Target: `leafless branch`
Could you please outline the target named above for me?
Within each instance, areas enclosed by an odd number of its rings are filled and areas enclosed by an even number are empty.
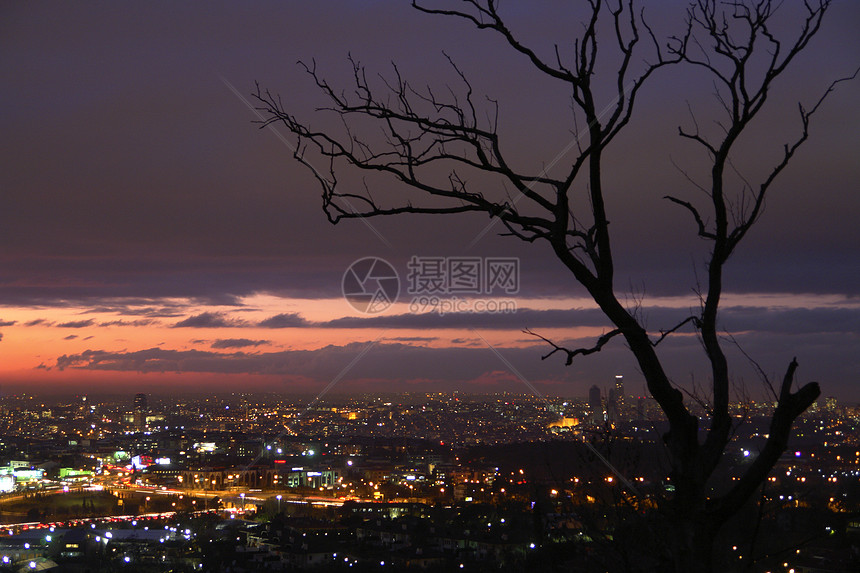
[[[731,335],[726,335],[727,338],[755,369],[763,385],[774,400],[778,400],[778,396],[770,378],[758,362],[749,355],[736,338]]]
[[[622,334],[621,329],[615,329],[600,336],[597,340],[594,346],[587,348],[579,348],[571,350],[560,346],[548,339],[528,329],[523,329],[523,333],[539,338],[554,348],[552,351],[542,357],[543,361],[557,352],[561,352],[566,355],[566,366],[572,364],[573,358],[578,355],[588,355],[599,351],[615,336]]]
[[[707,228],[698,210],[690,202],[682,200],[672,196],[666,195],[664,198],[685,208],[692,214],[698,227],[698,235],[703,238],[710,239],[717,239],[714,233],[707,230]]]
[[[675,332],[688,323],[692,323],[697,329],[699,326],[699,317],[695,316],[689,316],[676,325],[670,329],[666,330],[660,330],[661,336],[652,342],[652,346],[656,346],[662,342],[666,338],[671,334]]]

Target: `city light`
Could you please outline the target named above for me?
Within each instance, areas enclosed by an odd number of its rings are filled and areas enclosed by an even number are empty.
[[[502,419],[522,431],[545,405],[506,398],[473,398],[471,402],[452,400],[438,419],[437,432],[451,432],[451,439],[417,442],[405,452],[400,447],[401,435],[362,441],[340,434],[336,441],[324,436],[294,436],[295,446],[287,447],[278,439],[267,444],[244,440],[241,431],[223,433],[203,418],[206,448],[164,450],[174,458],[179,450],[191,452],[170,471],[154,463],[133,471],[117,471],[117,465],[131,458],[161,460],[166,456],[155,450],[136,450],[140,434],[116,439],[120,459],[93,451],[93,469],[73,468],[63,473],[90,471],[77,482],[54,483],[42,477],[43,495],[78,496],[77,506],[90,510],[84,497],[105,494],[117,508],[117,516],[97,520],[87,517],[71,527],[86,528],[106,554],[114,554],[115,563],[138,562],[134,556],[113,553],[119,530],[140,525],[140,531],[161,531],[150,543],[158,549],[141,549],[142,555],[171,547],[182,553],[185,542],[200,542],[195,526],[182,522],[180,516],[205,511],[220,520],[241,520],[242,527],[262,517],[270,520],[286,508],[312,513],[351,505],[379,544],[384,530],[407,539],[415,534],[414,526],[430,529],[429,514],[404,519],[408,502],[434,508],[447,523],[459,523],[465,505],[483,509],[448,535],[464,536],[467,529],[520,539],[532,533],[524,524],[533,523],[535,510],[546,512],[542,518],[560,539],[593,539],[588,525],[566,516],[604,510],[612,505],[611,492],[643,516],[659,509],[661,498],[671,499],[675,483],[664,473],[650,470],[648,464],[631,465],[624,459],[607,458],[613,468],[583,450],[584,463],[555,467],[564,457],[554,453],[535,460],[521,452],[509,459],[488,454],[494,448],[471,444],[464,449],[453,436],[464,430],[446,426],[460,407],[489,419],[498,407],[510,417]],[[775,513],[796,509],[813,512],[820,496],[826,513],[849,513],[858,503],[839,485],[857,474],[856,444],[834,445],[832,436],[828,446],[811,446],[800,461],[792,448],[773,467],[764,496]],[[335,513],[321,513],[315,518],[328,525],[299,532],[298,540],[331,542],[344,532],[353,537],[360,520],[341,526]],[[353,420],[321,408],[316,414],[315,429],[331,422],[354,428],[375,416],[376,408],[352,404]],[[391,418],[404,417],[398,427],[407,434],[413,416],[425,416],[434,410],[423,404],[419,407],[391,406]],[[622,422],[613,431],[618,439],[632,445],[649,434]],[[473,431],[496,431],[498,451],[520,447],[516,433],[507,441],[490,420]],[[260,543],[268,547],[267,534],[235,532],[231,540],[237,547]],[[49,523],[35,551],[56,543],[55,528],[69,529],[70,525]],[[734,451],[738,469],[759,450],[739,445],[750,436],[743,435]],[[576,452],[588,435],[571,434],[553,439]],[[557,402],[582,419],[587,403],[568,399]],[[736,560],[749,560],[735,544],[722,548]],[[275,459],[263,455],[268,445],[287,454]],[[527,541],[518,547],[537,552],[545,545]],[[380,567],[397,567],[393,558],[374,561]],[[545,424],[535,424],[536,435],[548,436]],[[832,528],[822,532],[832,540],[840,533]],[[169,553],[154,553],[155,558],[171,562]],[[347,557],[343,564],[356,568],[361,564]],[[764,434],[751,423],[748,434]],[[840,433],[843,442],[854,438],[850,432]],[[739,469],[729,478],[737,482],[743,472]],[[341,540],[338,547],[350,547],[353,542]],[[155,445],[158,433],[145,438]],[[549,467],[554,481],[544,481]],[[825,424],[823,431],[841,431]],[[536,496],[546,495],[543,506]],[[286,532],[272,533],[285,539]],[[373,443],[387,444],[375,450]],[[463,455],[468,450],[481,455]],[[136,483],[127,480],[132,472]]]

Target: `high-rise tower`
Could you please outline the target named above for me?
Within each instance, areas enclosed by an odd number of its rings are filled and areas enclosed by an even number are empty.
[[[619,410],[623,410],[625,405],[624,385],[623,380],[623,375],[615,375],[615,399],[618,406]]]
[[[595,423],[602,423],[604,420],[604,410],[602,402],[600,389],[597,385],[593,385],[589,391],[589,404],[592,420]]]
[[[147,395],[144,393],[139,393],[134,396],[133,405],[135,411],[145,412],[147,409]]]

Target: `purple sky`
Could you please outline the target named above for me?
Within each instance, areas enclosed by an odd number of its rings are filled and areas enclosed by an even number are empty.
[[[456,84],[442,51],[448,52],[472,80],[476,92],[498,99],[509,153],[527,166],[547,164],[571,139],[567,94],[533,72],[497,38],[460,22],[420,14],[401,1],[111,5],[7,2],[0,10],[0,68],[5,79],[0,117],[0,385],[13,390],[34,379],[48,389],[114,374],[136,388],[169,377],[194,386],[211,375],[228,387],[245,375],[260,388],[313,390],[330,382],[371,341],[376,346],[344,375],[342,389],[528,390],[488,346],[493,345],[524,376],[547,392],[578,395],[621,372],[638,391],[642,381],[621,345],[566,369],[560,359],[539,360],[546,350],[519,332],[525,326],[585,345],[606,325],[545,245],[526,245],[492,231],[468,248],[488,220],[483,215],[373,219],[374,233],[357,220],[330,226],[321,210],[317,181],[292,159],[289,147],[272,133],[252,125],[255,116],[229,86],[248,99],[256,81],[280,94],[288,107],[318,125],[331,125],[331,118],[313,116],[313,108],[326,102],[295,61],[313,59],[332,84],[349,88],[348,52],[371,70],[389,74],[391,60],[415,86]],[[811,138],[773,188],[764,217],[727,266],[725,329],[774,376],[796,355],[800,380],[821,380],[824,394],[860,401],[860,192],[860,109],[860,80],[841,85],[814,120]],[[671,69],[644,89],[632,124],[610,150],[606,170],[620,290],[644,295],[651,329],[671,326],[697,303],[692,293],[708,246],[695,238],[693,224],[683,211],[660,198],[668,193],[690,197],[695,193],[672,163],[682,164],[698,177],[695,151],[677,136],[678,124],[689,125],[688,104],[704,118],[713,108],[712,88],[703,76]],[[412,256],[518,256],[522,264],[517,314],[417,317],[400,308],[367,319],[342,303],[341,277],[352,261],[365,256],[385,257],[403,276]],[[798,130],[797,101],[812,104],[832,79],[851,74],[860,62],[860,4],[843,0],[835,2],[821,32],[777,87],[737,166],[750,178],[760,174]],[[575,26],[576,16],[557,13],[559,1],[504,5],[519,31],[545,49]],[[696,339],[680,337],[663,351],[678,383],[706,382]],[[646,11],[658,34],[676,28],[680,15],[670,3],[648,2]],[[756,392],[760,385],[743,358],[732,354],[738,377]],[[390,182],[374,182],[380,195],[398,191]]]

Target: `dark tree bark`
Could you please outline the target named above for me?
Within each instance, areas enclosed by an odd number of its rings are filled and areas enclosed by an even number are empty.
[[[516,35],[504,19],[497,0],[462,0],[460,9],[432,8],[416,0],[411,4],[421,12],[465,20],[501,36],[515,53],[527,59],[538,71],[567,86],[584,133],[562,177],[516,169],[503,150],[497,126],[498,107],[490,100],[486,121],[479,112],[467,77],[451,62],[462,88],[457,97],[450,87],[443,98],[430,89],[417,90],[404,80],[396,68],[379,96],[360,65],[353,60],[354,85],[350,93],[330,86],[312,64],[304,67],[329,101],[328,110],[342,117],[346,135],[314,130],[283,107],[280,98],[258,88],[255,95],[266,118],[262,125],[280,123],[297,137],[295,158],[313,171],[321,187],[324,209],[330,221],[408,213],[447,214],[481,211],[502,221],[508,234],[529,242],[545,242],[615,326],[590,348],[567,349],[545,339],[569,364],[577,356],[596,352],[616,339],[623,338],[635,358],[651,392],[668,419],[670,429],[663,438],[670,458],[674,496],[661,508],[672,532],[666,561],[676,572],[712,571],[712,540],[723,524],[753,496],[786,447],[793,423],[821,393],[815,382],[792,391],[797,362],[792,360],[778,389],[774,389],[775,409],[766,446],[734,487],[720,497],[709,497],[709,481],[731,440],[733,425],[730,413],[730,367],[722,346],[718,322],[726,262],[760,216],[771,186],[807,138],[810,119],[839,80],[833,83],[811,108],[799,107],[799,133],[761,180],[738,191],[726,177],[736,145],[766,103],[774,83],[818,31],[831,0],[808,1],[794,37],[779,39],[769,25],[777,4],[768,0],[742,1],[697,0],[689,7],[684,31],[662,44],[632,0],[609,2],[589,0],[589,16],[572,42],[547,59]],[[716,120],[722,128],[716,137],[701,133],[694,119],[692,129],[679,128],[679,135],[704,149],[711,163],[705,201],[666,196],[691,216],[699,238],[712,244],[699,314],[681,318],[671,329],[649,333],[639,317],[621,302],[615,285],[612,243],[603,172],[604,153],[629,122],[640,89],[655,78],[662,67],[681,65],[703,70],[711,76],[724,114]],[[671,382],[658,352],[660,342],[683,326],[696,329],[711,373],[711,393],[706,399],[710,417],[705,439],[699,440],[699,420],[685,405],[681,391]],[[390,176],[417,193],[420,202],[380,203],[368,192],[343,191],[338,185],[337,171],[343,167]],[[517,191],[517,197],[500,199],[470,186],[468,173],[485,173]],[[364,138],[349,128],[354,118],[375,119],[386,134],[383,144]],[[616,87],[615,99],[607,109],[597,102],[595,80],[608,74]],[[607,71],[598,65],[598,47],[613,54],[615,66]],[[315,167],[320,157],[326,159],[326,172]],[[447,172],[444,184],[429,173]],[[574,201],[575,193],[585,193],[587,201]]]

